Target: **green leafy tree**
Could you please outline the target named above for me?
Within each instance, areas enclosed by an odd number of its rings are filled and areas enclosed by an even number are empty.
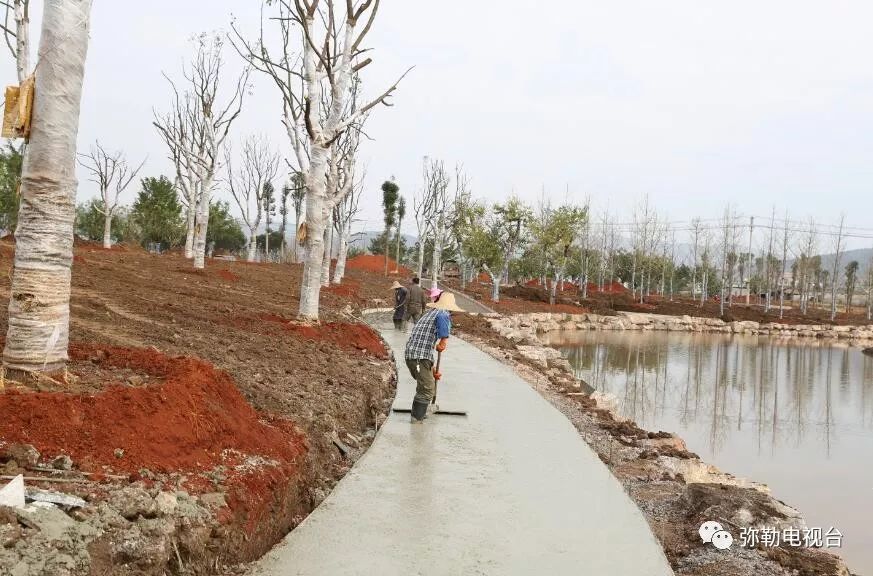
[[[852,301],[856,286],[857,276],[859,269],[859,262],[853,260],[845,267],[846,289],[846,312],[849,313],[851,309]]]
[[[22,153],[11,142],[7,142],[6,147],[0,150],[0,229],[13,232],[17,222],[19,203],[19,187],[22,165]]]
[[[144,245],[156,243],[168,248],[178,246],[184,238],[185,230],[185,222],[183,216],[183,207],[180,202],[175,188],[170,180],[163,175],[157,178],[151,177],[143,178],[141,182],[141,188],[130,212],[129,221],[138,228],[139,241]]]
[[[392,180],[388,180],[383,183],[381,188],[383,193],[383,214],[385,226],[385,230],[382,238],[384,243],[382,251],[385,255],[385,275],[388,276],[388,267],[389,255],[388,245],[390,238],[390,232],[396,222],[397,210],[397,205],[399,194],[399,186]]]
[[[556,298],[557,284],[563,277],[570,260],[573,256],[572,247],[574,242],[579,236],[587,218],[587,209],[571,205],[563,205],[555,209],[548,207],[543,208],[538,218],[532,220],[530,227],[536,250],[541,256],[545,265],[546,274],[552,277],[552,284],[550,294],[550,303],[554,305]]]
[[[395,257],[398,267],[401,263],[403,251],[401,252],[402,247],[401,245],[402,241],[401,226],[406,213],[406,203],[404,198],[401,195],[398,199],[396,207],[396,257]]]
[[[96,241],[102,239],[104,223],[103,204],[102,200],[97,198],[93,198],[88,201],[80,204],[76,207],[75,228],[76,234],[81,238],[91,241]],[[115,233],[117,232],[113,230],[113,240],[116,240]]]
[[[238,222],[231,216],[229,202],[213,201],[210,206],[207,234],[207,241],[215,250],[236,251],[241,250],[246,244],[246,238]]]
[[[270,240],[273,239],[271,232],[271,222],[276,213],[276,198],[275,189],[272,183],[268,181],[262,186],[262,203],[265,216],[266,235],[264,235],[265,242],[265,252],[269,253]],[[274,239],[274,246],[276,244]]]

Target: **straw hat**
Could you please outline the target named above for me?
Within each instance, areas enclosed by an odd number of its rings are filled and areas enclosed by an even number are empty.
[[[443,294],[437,302],[428,303],[426,307],[457,312],[463,312],[465,311],[456,305],[454,293],[448,292]]]
[[[395,280],[390,288],[392,290],[400,288],[405,288],[396,280]]]

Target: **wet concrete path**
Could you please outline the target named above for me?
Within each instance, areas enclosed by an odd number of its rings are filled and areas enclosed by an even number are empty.
[[[455,337],[444,355],[438,402],[444,410],[467,409],[468,417],[431,415],[424,424],[411,425],[407,414],[391,414],[369,450],[326,499],[298,528],[256,565],[252,574],[281,576],[300,575],[569,575],[661,576],[674,574],[644,519],[620,485],[568,421],[509,368]],[[402,361],[405,335],[386,328],[383,333],[400,361],[396,406],[409,407],[415,385]]]

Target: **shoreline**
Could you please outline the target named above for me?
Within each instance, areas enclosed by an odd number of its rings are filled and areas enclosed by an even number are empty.
[[[823,549],[795,548],[786,546],[746,548],[737,546],[723,552],[707,547],[700,542],[697,530],[703,521],[716,520],[729,527],[738,542],[740,529],[755,527],[804,529],[806,524],[800,512],[772,496],[766,485],[734,476],[702,461],[697,455],[689,452],[683,440],[675,434],[642,430],[634,422],[618,417],[610,397],[587,389],[587,384],[577,379],[568,363],[557,350],[542,343],[536,334],[558,330],[670,330],[671,317],[661,316],[662,322],[648,319],[654,315],[625,314],[616,317],[582,314],[533,313],[509,317],[498,315],[471,316],[460,322],[458,329],[463,338],[509,366],[557,409],[565,415],[618,479],[645,516],[677,575],[698,576],[713,574],[755,574],[779,576],[793,574],[850,576],[851,572],[840,557]],[[730,324],[705,318],[692,321],[673,322],[673,331],[739,333]],[[835,342],[861,344],[865,339],[836,337]],[[601,322],[601,317],[618,319]],[[806,333],[805,328],[791,332]]]
[[[532,313],[509,316],[497,315],[485,315],[493,328],[506,338],[519,341],[530,340],[539,342],[538,334],[559,331],[601,330],[622,331],[661,331],[757,335],[788,339],[814,339],[832,343],[838,342],[853,347],[868,348],[873,346],[873,324],[860,326],[846,325],[759,323],[754,321],[737,321],[729,322],[716,318],[685,316],[673,316],[647,313],[619,312],[614,316],[589,313],[576,314],[556,313]]]

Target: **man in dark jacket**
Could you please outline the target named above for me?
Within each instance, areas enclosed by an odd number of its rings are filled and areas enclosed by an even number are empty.
[[[407,319],[411,319],[413,323],[418,322],[424,312],[426,306],[430,300],[420,285],[420,278],[414,277],[408,291],[407,300]]]

